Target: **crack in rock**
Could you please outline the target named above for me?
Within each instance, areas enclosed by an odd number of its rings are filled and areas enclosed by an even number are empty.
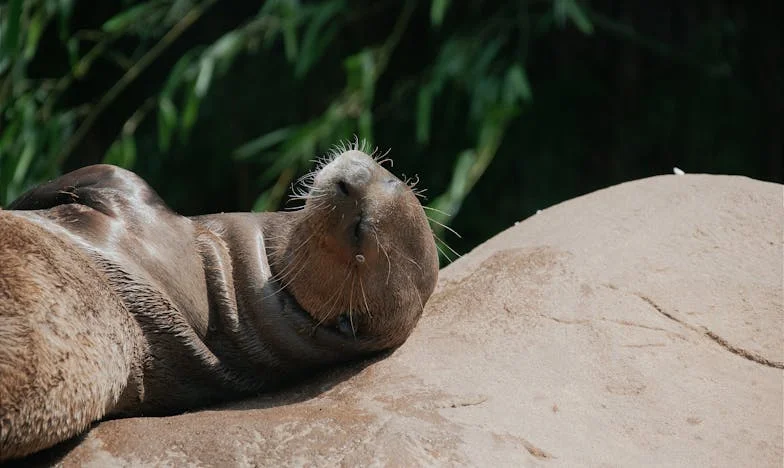
[[[473,406],[478,406],[488,401],[489,397],[481,397],[471,400],[467,400],[452,402],[445,405],[437,406],[437,408],[457,408]]]
[[[551,454],[543,450],[529,442],[528,440],[522,439],[523,445],[528,452],[533,456],[539,459],[550,459],[555,458]]]
[[[590,324],[591,321],[587,319],[564,319],[551,316],[545,315],[540,314],[541,317],[558,323],[572,325],[585,325]]]
[[[648,297],[639,293],[634,293],[637,297],[644,301],[662,315],[675,322],[710,339],[728,351],[748,360],[770,367],[780,369],[784,369],[784,363],[772,360],[752,351],[741,348],[731,344],[725,339],[703,326],[698,326],[692,325],[681,320],[666,311],[660,306]]]

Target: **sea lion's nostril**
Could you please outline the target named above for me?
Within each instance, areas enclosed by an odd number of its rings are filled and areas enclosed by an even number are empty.
[[[343,195],[348,196],[350,195],[348,184],[344,181],[343,180],[339,180],[337,184],[340,191]]]

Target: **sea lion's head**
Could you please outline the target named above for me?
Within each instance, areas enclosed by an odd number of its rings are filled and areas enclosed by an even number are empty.
[[[277,272],[287,290],[320,327],[331,327],[349,338],[366,341],[381,349],[400,345],[409,336],[435,286],[438,273],[438,257],[433,235],[423,208],[412,188],[385,169],[371,156],[355,148],[335,154],[322,163],[309,179],[302,194],[306,204],[295,216],[285,251],[285,267]]]

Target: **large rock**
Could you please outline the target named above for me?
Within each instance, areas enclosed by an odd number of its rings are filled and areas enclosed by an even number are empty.
[[[782,466],[783,363],[782,242],[784,235],[783,186],[737,177],[689,175],[657,177],[620,185],[554,206],[503,232],[442,271],[439,286],[411,340],[389,357],[361,366],[336,371],[287,392],[168,418],[141,418],[107,421],[94,428],[79,444],[44,454],[37,461],[59,458],[64,465],[304,465],[547,465]]]

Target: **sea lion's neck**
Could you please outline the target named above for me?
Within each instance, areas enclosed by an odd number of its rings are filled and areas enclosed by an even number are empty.
[[[325,364],[352,359],[367,353],[368,343],[343,335],[335,330],[319,326],[286,289],[285,255],[286,241],[299,213],[230,213],[192,218],[197,225],[197,244],[203,259],[210,309],[208,331],[205,341],[208,347],[220,353],[219,357],[234,369],[259,375],[259,372],[294,375]],[[233,352],[251,349],[264,352]]]

